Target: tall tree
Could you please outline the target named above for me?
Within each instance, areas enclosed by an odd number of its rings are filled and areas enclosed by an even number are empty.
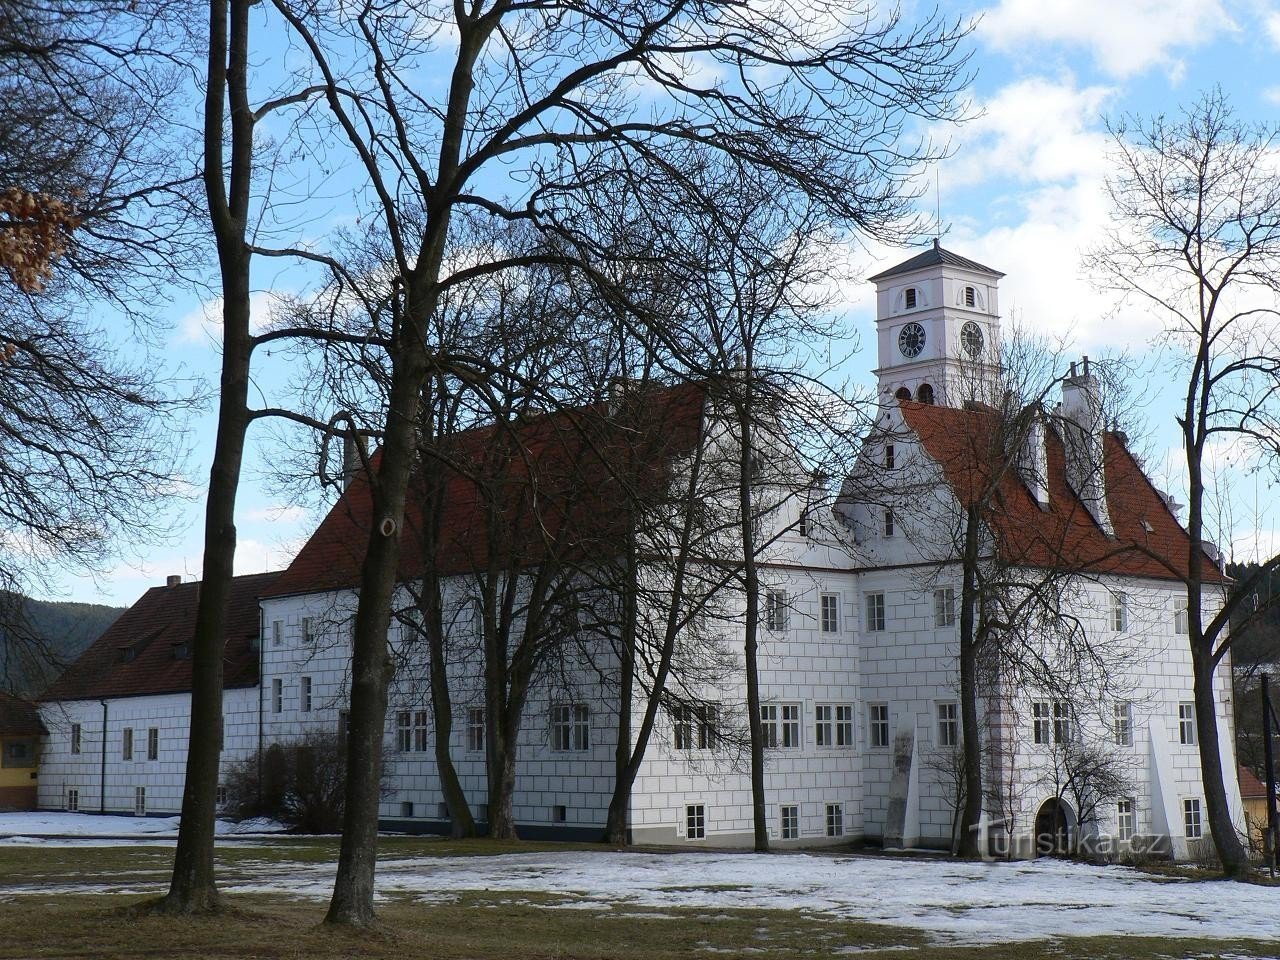
[[[1247,852],[1230,817],[1225,778],[1236,774],[1222,763],[1217,687],[1227,682],[1217,670],[1229,657],[1233,640],[1229,625],[1256,590],[1280,565],[1280,556],[1261,557],[1234,593],[1223,591],[1212,539],[1231,538],[1234,531],[1214,528],[1214,497],[1230,497],[1231,491],[1211,489],[1210,458],[1216,445],[1236,445],[1254,457],[1259,469],[1274,472],[1280,464],[1280,307],[1280,184],[1275,165],[1280,129],[1238,120],[1222,92],[1215,89],[1175,116],[1125,120],[1112,126],[1116,170],[1108,183],[1115,224],[1088,261],[1103,286],[1150,310],[1164,325],[1170,366],[1181,397],[1177,419],[1186,471],[1188,552],[1169,571],[1186,585],[1189,648],[1193,667],[1195,712],[1208,823],[1225,875],[1241,880],[1249,871]]]
[[[484,373],[431,343],[428,324],[448,286],[527,262],[526,251],[497,247],[480,264],[458,256],[453,227],[467,217],[524,222],[544,232],[581,240],[571,251],[591,248],[580,232],[591,183],[602,161],[619,170],[645,158],[657,165],[685,150],[732,155],[749,167],[773,171],[787,195],[823,206],[840,224],[871,229],[894,223],[904,208],[903,183],[929,148],[902,136],[910,119],[954,117],[962,28],[936,19],[905,27],[894,14],[878,19],[871,7],[828,2],[747,10],[734,3],[700,5],[650,0],[624,7],[609,3],[527,5],[502,0],[451,6],[432,2],[309,4],[273,0],[309,53],[339,133],[359,161],[366,181],[360,192],[392,248],[397,290],[394,331],[388,348],[392,373],[381,455],[372,485],[377,524],[362,573],[353,658],[347,821],[329,921],[362,925],[372,921],[378,779],[388,677],[386,635],[414,448],[414,426],[423,380],[442,365],[470,378]],[[449,78],[437,95],[422,91],[422,76]]]

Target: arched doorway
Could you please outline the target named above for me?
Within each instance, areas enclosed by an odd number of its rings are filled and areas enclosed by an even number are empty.
[[[1071,855],[1071,843],[1074,826],[1074,816],[1068,804],[1059,797],[1052,797],[1043,803],[1036,816],[1034,830],[1034,857],[1045,856],[1063,857]]]

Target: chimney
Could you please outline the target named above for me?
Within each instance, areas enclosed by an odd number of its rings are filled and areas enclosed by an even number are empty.
[[[1090,359],[1085,355],[1081,368],[1072,362],[1069,375],[1063,382],[1062,401],[1057,408],[1057,426],[1064,445],[1067,482],[1107,536],[1115,536],[1106,501],[1106,483],[1104,471],[1104,424],[1100,384],[1090,371]]]
[[[171,588],[181,585],[182,581],[182,575],[169,575],[166,579],[166,587]]]
[[[1047,510],[1049,505],[1048,468],[1045,427],[1042,419],[1037,415],[1031,424],[1017,455],[1017,469],[1020,476],[1042,510]]]
[[[347,490],[363,467],[363,460],[367,453],[364,436],[349,430],[342,435],[343,476],[343,491]]]

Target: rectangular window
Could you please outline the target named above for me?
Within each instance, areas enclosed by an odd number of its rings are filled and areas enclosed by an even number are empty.
[[[885,508],[884,517],[883,533],[886,538],[892,538],[895,534],[895,518],[892,508]]]
[[[938,741],[938,745],[944,747],[954,747],[958,745],[960,740],[959,733],[960,729],[959,722],[958,704],[954,702],[937,703]]]
[[[1189,628],[1188,605],[1187,600],[1184,598],[1175,601],[1174,622],[1174,628],[1176,634],[1184,635],[1188,633]]]
[[[589,708],[583,704],[560,704],[552,706],[552,749],[556,751],[585,751],[589,749]]]
[[[773,631],[784,631],[787,626],[787,593],[781,590],[771,589],[766,591],[765,602],[765,624],[767,629]]]
[[[892,470],[895,466],[895,446],[892,444],[886,444],[884,448],[884,467]]]
[[[695,714],[698,720],[698,738],[697,745],[699,749],[715,749],[716,743],[718,719],[718,705],[707,703],[698,707]]]
[[[469,708],[467,714],[467,731],[466,750],[474,753],[483,752],[485,748],[485,713],[483,708]]]
[[[953,626],[956,622],[955,603],[955,592],[953,587],[934,589],[935,628],[940,629]]]
[[[310,617],[304,617],[301,621],[301,628],[302,638],[304,642],[312,642],[315,638],[315,629],[314,618]]]
[[[218,785],[216,789],[215,800],[217,808],[225,808],[228,802],[228,788],[224,785]]]
[[[1054,723],[1054,742],[1060,744],[1066,743],[1072,740],[1072,721],[1070,704],[1064,701],[1055,701],[1053,705]]]
[[[1184,745],[1195,745],[1197,741],[1197,728],[1195,714],[1195,706],[1193,702],[1179,703],[1179,735],[1180,743]]]
[[[1203,837],[1202,828],[1200,802],[1199,798],[1185,798],[1183,802],[1185,834],[1188,839],[1199,839]]]
[[[692,840],[705,838],[705,807],[701,804],[687,805],[685,810],[686,830],[686,838]]]
[[[692,711],[690,707],[682,704],[673,706],[670,711],[673,728],[674,741],[673,746],[676,751],[687,751],[692,749],[693,739],[693,732]]]
[[[33,740],[18,740],[10,739],[5,743],[3,753],[0,757],[0,767],[11,768],[31,768],[36,766],[35,751],[35,745]]]
[[[839,837],[844,835],[843,804],[826,804],[826,832],[828,837]]]
[[[273,715],[282,713],[283,707],[283,678],[274,678],[272,681],[272,692],[271,707]]]
[[[834,709],[832,705],[816,705],[815,710],[815,745],[819,747],[832,747],[834,742],[834,723],[833,719]]]
[[[158,759],[159,732],[158,728],[149,728],[147,736],[147,759],[153,761]]]
[[[1128,624],[1127,593],[1122,592],[1111,592],[1111,629],[1116,632],[1121,632],[1127,630]]]
[[[781,831],[781,839],[786,840],[798,839],[799,834],[799,805],[782,805],[780,809]]]
[[[65,809],[70,812],[77,812],[79,808],[79,792],[77,788],[69,788],[66,790]]]
[[[124,728],[122,736],[122,759],[128,761],[133,759],[133,728]]]
[[[1050,704],[1045,701],[1036,701],[1031,704],[1033,725],[1033,742],[1040,745],[1049,744],[1051,740],[1051,711]]]
[[[312,708],[312,678],[304,675],[301,679],[301,708],[302,712],[311,712]]]
[[[412,801],[401,801],[401,818],[413,818],[414,806]]]
[[[399,711],[396,715],[396,748],[397,752],[405,753],[410,752],[412,744],[412,732],[411,715],[409,711]]]
[[[853,747],[852,707],[848,705],[837,705],[824,704],[815,706],[815,744],[819,747]]]
[[[428,710],[414,711],[413,738],[413,747],[416,752],[426,752],[428,748]]]
[[[70,740],[70,752],[73,754],[80,754],[82,743],[82,729],[80,723],[75,723],[71,725]]]
[[[874,748],[887,748],[890,742],[889,731],[890,733],[889,710],[888,704],[869,704],[869,725],[870,745]]]
[[[551,818],[553,822],[567,822],[567,806],[563,805],[554,805],[551,809]]]
[[[1133,721],[1132,704],[1127,702],[1116,702],[1114,706],[1114,717],[1113,726],[1114,744],[1122,746],[1133,746]]]
[[[778,706],[773,704],[761,704],[760,709],[760,716],[762,732],[762,741],[764,748],[769,749],[777,748],[778,742]]]
[[[866,629],[871,632],[885,631],[885,595],[878,592],[866,594]]]
[[[283,640],[283,621],[279,620],[272,621],[272,644],[278,646],[282,644]]]
[[[135,816],[145,816],[146,812],[146,788],[138,785],[135,789],[135,805],[134,812]]]
[[[813,529],[812,521],[807,507],[802,507],[799,516],[797,526],[797,534],[804,537],[810,536]]]
[[[1131,841],[1136,831],[1135,814],[1135,801],[1131,798],[1125,798],[1118,801],[1117,806],[1117,839],[1121,842]]]
[[[837,633],[840,629],[839,595],[834,593],[823,593],[820,597],[820,628],[822,633]]]
[[[800,704],[783,704],[781,706],[782,720],[781,724],[782,744],[783,749],[799,749],[801,744]]]

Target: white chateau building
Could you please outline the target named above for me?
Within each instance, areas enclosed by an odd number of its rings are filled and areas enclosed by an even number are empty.
[[[950,847],[957,805],[959,565],[953,532],[977,481],[994,475],[973,441],[989,435],[997,415],[982,400],[998,381],[999,273],[935,246],[876,277],[878,362],[883,414],[831,516],[811,517],[794,496],[770,514],[764,552],[760,676],[770,830],[778,846],[866,841],[904,847]],[[1084,832],[1128,845],[1144,841],[1184,858],[1208,833],[1198,759],[1181,584],[1173,574],[1189,543],[1170,508],[1117,435],[1103,429],[1096,381],[1086,365],[1064,381],[1060,406],[1035,419],[1012,465],[998,480],[984,543],[993,553],[1012,548],[1013,591],[1053,587],[1071,623],[1115,668],[1104,689],[1093,676],[1074,683],[1055,637],[1021,631],[1027,646],[1044,650],[1045,682],[993,666],[980,687],[990,842],[1028,851],[1034,835]],[[171,815],[180,809],[189,706],[187,652],[199,584],[173,584],[148,591],[47,694],[41,713],[49,732],[40,758],[39,801],[41,808]],[[311,730],[339,731],[348,698],[349,626],[369,510],[367,489],[355,482],[283,573],[239,578],[227,640],[224,767]],[[696,692],[709,709],[661,712],[631,793],[630,834],[637,843],[751,844],[752,810],[745,730],[745,684],[738,669]],[[580,663],[541,675],[526,703],[517,751],[514,811],[522,836],[598,838],[613,791],[618,710],[609,670]],[[381,815],[391,829],[447,831],[448,817],[436,770],[426,655],[393,625],[398,666],[386,726],[387,787]],[[470,554],[457,545],[436,557],[447,575],[443,601],[451,638],[452,758],[475,819],[486,821],[485,717]],[[724,442],[712,404],[687,388],[673,388],[660,400],[663,430],[690,438],[671,474],[687,467],[692,445]],[[1063,777],[1069,743],[1087,743],[1115,759],[1127,785],[1086,811]],[[1224,770],[1235,770],[1229,665],[1222,665],[1219,716]],[[723,647],[741,662],[741,598],[727,593],[722,605],[740,612],[719,626]],[[478,536],[460,488],[451,487],[444,513],[466,538]],[[422,564],[406,546],[401,575],[411,585]],[[1237,786],[1229,782],[1234,817],[1243,826]]]

